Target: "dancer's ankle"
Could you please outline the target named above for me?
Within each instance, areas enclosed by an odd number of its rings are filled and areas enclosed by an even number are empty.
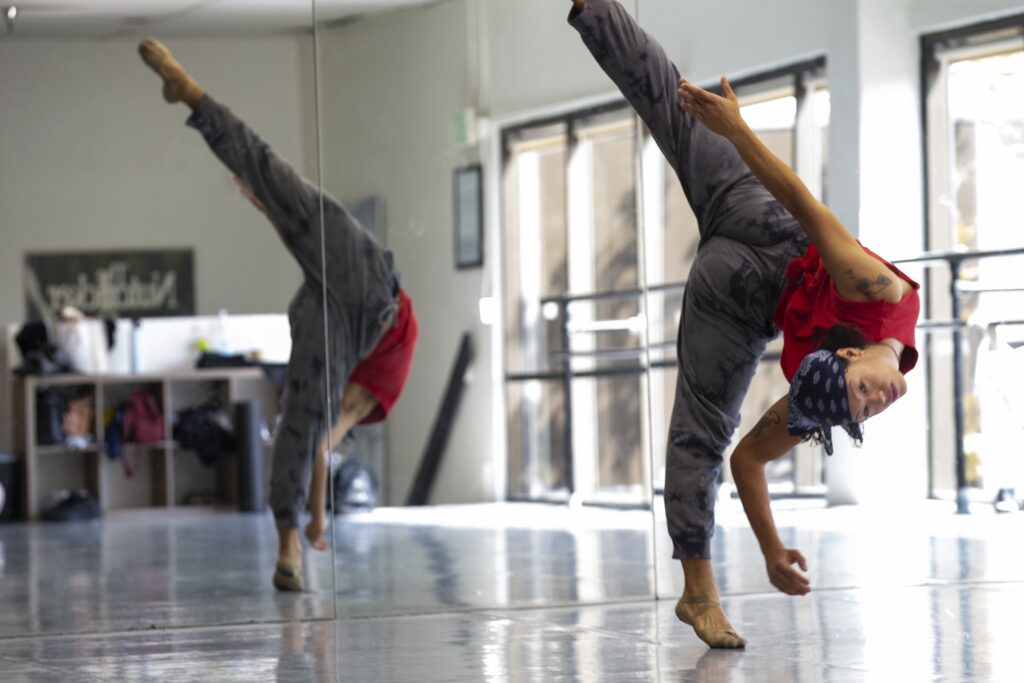
[[[688,600],[698,600],[702,599],[719,600],[719,595],[717,585],[710,560],[696,559],[698,560],[681,560],[684,576],[684,588],[682,598]]]
[[[300,563],[302,556],[302,548],[300,539],[298,529],[294,528],[278,528],[279,542],[278,561],[293,565]]]

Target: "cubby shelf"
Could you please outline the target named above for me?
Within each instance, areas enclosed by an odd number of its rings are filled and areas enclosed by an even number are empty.
[[[95,454],[99,452],[99,448],[95,444],[85,448],[72,447],[64,444],[55,444],[51,445],[35,446],[35,454],[39,456],[56,455],[67,455],[71,456],[76,455]]]
[[[213,397],[231,414],[231,406],[237,402],[259,399],[266,419],[271,420],[277,405],[277,392],[259,368],[225,368],[156,374],[118,375],[64,375],[18,378],[15,396],[16,423],[20,426],[17,445],[24,454],[24,513],[27,519],[37,519],[51,491],[62,488],[86,488],[97,498],[104,510],[130,507],[175,506],[190,485],[215,490],[222,501],[231,502],[235,496],[234,478],[223,470],[234,465],[233,459],[222,459],[215,468],[205,468],[175,455],[192,452],[181,447],[172,437],[173,419],[182,410],[202,404]],[[104,452],[104,413],[106,408],[125,399],[141,387],[157,396],[164,418],[165,438],[156,442],[122,444],[125,454],[142,457],[142,467],[131,477],[126,476]],[[64,443],[41,445],[36,443],[36,400],[38,392],[51,388],[64,389],[76,388],[80,394],[92,396],[95,422],[92,432],[96,442],[79,450]]]

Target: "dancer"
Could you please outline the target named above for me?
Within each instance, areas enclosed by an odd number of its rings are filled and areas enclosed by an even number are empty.
[[[818,441],[832,454],[831,427],[839,426],[860,442],[862,421],[886,409],[906,392],[905,374],[916,365],[915,328],[919,312],[918,284],[857,242],[827,207],[813,197],[797,176],[765,147],[741,118],[735,94],[723,76],[721,97],[683,80],[658,43],[645,33],[615,0],[574,0],[569,20],[599,64],[644,121],[678,177],[699,224],[700,242],[684,295],[678,341],[679,373],[668,438],[665,480],[665,505],[674,558],[681,560],[686,585],[674,612],[711,647],[740,648],[747,643],[732,627],[722,609],[710,559],[710,542],[714,529],[714,506],[724,453],[739,422],[739,408],[767,342],[782,331],[784,342],[781,364],[790,387],[737,446],[729,461],[744,509],[759,542],[772,585],[792,596],[810,592],[806,563],[799,551],[782,545],[771,515],[764,465],[804,440]]]
[[[279,551],[272,584],[280,590],[302,590],[300,516],[309,501],[312,517],[304,532],[315,548],[325,549],[327,454],[355,425],[382,421],[392,409],[407,379],[419,330],[410,298],[400,286],[392,254],[378,244],[345,207],[301,177],[229,109],[211,98],[161,43],[149,37],[139,44],[140,57],[163,79],[163,97],[169,103],[182,102],[193,111],[186,124],[200,132],[215,155],[233,174],[246,196],[266,215],[303,271],[304,281],[289,306],[292,347],[288,364],[282,418],[275,436],[270,496],[279,536]],[[325,411],[328,382],[332,415]]]

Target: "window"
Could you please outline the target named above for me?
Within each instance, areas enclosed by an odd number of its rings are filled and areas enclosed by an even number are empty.
[[[922,38],[927,128],[928,227],[925,241],[930,251],[958,249],[986,251],[1010,250],[1024,246],[1020,220],[1024,213],[1024,61],[1024,17],[1017,17]],[[961,320],[967,321],[962,352],[964,483],[982,497],[989,498],[1000,489],[1024,486],[1019,457],[1006,448],[1023,437],[1018,417],[1024,410],[1011,387],[1024,380],[1019,348],[1024,340],[1024,325],[1010,323],[1024,319],[1024,278],[1019,275],[1024,259],[1020,255],[966,261],[960,273]],[[931,440],[930,477],[932,496],[951,497],[958,488],[954,426],[953,355],[949,331],[932,333],[927,344],[931,351],[930,400]],[[934,268],[927,275],[934,294],[927,303],[927,317],[933,320],[948,320],[953,316],[948,269]]]
[[[644,505],[647,475],[642,412],[642,321],[640,311],[635,163],[636,135],[634,114],[620,102],[612,105],[505,132],[504,201],[505,300],[510,497],[537,500],[561,500],[575,494],[588,501]]]
[[[664,445],[674,395],[676,334],[685,280],[697,246],[697,225],[675,176],[648,135],[638,136],[635,115],[624,103],[608,105],[504,131],[503,209],[509,472],[509,495],[513,499],[564,500],[572,494],[596,503],[643,504],[650,503],[648,453],[653,452],[656,489],[663,480]],[[823,58],[735,83],[746,119],[771,148],[798,171],[816,195],[823,196],[829,101],[823,78]],[[771,466],[772,491],[789,494],[815,492],[823,482],[819,448],[801,447]],[[778,364],[778,347],[766,357],[745,404],[739,438],[788,387]],[[637,180],[637,141],[642,140],[642,187]],[[643,202],[642,236],[635,203]],[[646,283],[640,283],[640,259],[645,258]],[[652,412],[650,420],[642,413],[648,396]],[[641,345],[649,338],[650,354]]]

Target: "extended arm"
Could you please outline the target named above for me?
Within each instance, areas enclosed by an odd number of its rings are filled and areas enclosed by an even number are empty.
[[[721,81],[724,97],[713,94],[686,81],[680,80],[681,106],[714,132],[728,139],[760,182],[794,217],[817,248],[840,295],[851,301],[887,300],[895,303],[902,299],[910,287],[883,263],[864,250],[830,209],[814,197],[795,173],[766,147],[740,116],[738,101],[725,77]]]
[[[730,462],[732,472],[746,515],[757,538],[766,562],[766,567],[772,584],[782,592],[792,595],[803,595],[810,591],[808,579],[791,567],[795,563],[806,572],[806,561],[798,551],[785,548],[779,536],[772,517],[765,470],[765,464],[782,456],[799,443],[799,438],[789,435],[787,427],[787,396],[783,396],[765,414],[753,429],[741,441],[732,455]]]

